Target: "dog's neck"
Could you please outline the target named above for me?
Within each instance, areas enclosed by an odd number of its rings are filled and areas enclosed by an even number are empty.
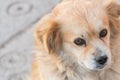
[[[63,80],[100,80],[99,77],[99,72],[95,71],[89,71],[80,66],[79,66],[76,64],[71,64],[73,65],[68,65],[65,67],[64,67],[66,70],[62,72],[65,72],[64,77],[65,75],[65,79]]]

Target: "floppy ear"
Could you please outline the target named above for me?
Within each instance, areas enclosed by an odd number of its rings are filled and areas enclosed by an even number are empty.
[[[40,22],[43,22],[39,24],[41,25],[38,25],[35,31],[36,41],[38,46],[43,47],[44,47],[45,50],[49,53],[57,53],[58,54],[61,49],[62,44],[62,40],[61,35],[60,28],[58,24],[58,23],[53,20],[52,21],[50,17],[49,21],[48,19],[44,19],[44,20]]]
[[[119,33],[120,27],[120,18],[119,20],[120,12],[120,5],[115,3],[112,3],[107,6],[107,11],[109,20],[109,24],[111,31],[111,37],[115,36],[116,34],[117,36],[118,31]]]
[[[52,22],[49,24],[51,24],[46,33],[45,38],[45,42],[46,48],[47,48],[49,53],[59,53],[59,52],[61,49],[62,43],[62,39],[61,35],[60,28],[56,22]]]
[[[120,4],[114,3],[112,3],[107,6],[107,10],[108,14],[114,17],[118,18],[120,15]]]

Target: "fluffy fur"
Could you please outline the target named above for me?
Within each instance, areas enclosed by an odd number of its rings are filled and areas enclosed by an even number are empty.
[[[120,34],[119,30],[120,26],[119,18],[120,12],[120,5],[117,4],[110,0],[65,0],[55,7],[52,12],[47,15],[38,23],[36,28],[35,29],[36,48],[36,52],[34,58],[32,72],[32,80],[120,80],[120,42],[119,44],[120,38]],[[106,55],[108,56],[108,60],[107,64],[104,68],[100,69],[96,68],[96,64],[93,59],[99,55]],[[80,37],[81,37],[85,39],[86,43],[86,45],[82,46],[78,46],[73,43],[74,39]],[[108,31],[108,32],[107,36],[101,39],[99,38],[99,34],[102,29],[104,29],[105,27]]]

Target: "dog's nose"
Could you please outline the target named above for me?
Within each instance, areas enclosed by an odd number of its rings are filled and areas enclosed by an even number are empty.
[[[100,56],[97,60],[96,58],[96,62],[101,65],[104,65],[107,61],[108,57],[106,56]]]

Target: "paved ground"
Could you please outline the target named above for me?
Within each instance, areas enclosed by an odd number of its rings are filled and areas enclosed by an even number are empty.
[[[51,10],[60,0],[0,0],[0,80],[23,80],[29,73],[29,71],[31,67],[32,55],[34,52],[33,47],[34,43],[33,34],[33,29],[35,24],[40,18]]]
[[[32,55],[34,52],[33,46],[34,44],[33,33],[33,29],[35,24],[40,18],[51,10],[60,0],[0,0],[0,80],[23,80],[29,73],[29,71],[31,67]]]

